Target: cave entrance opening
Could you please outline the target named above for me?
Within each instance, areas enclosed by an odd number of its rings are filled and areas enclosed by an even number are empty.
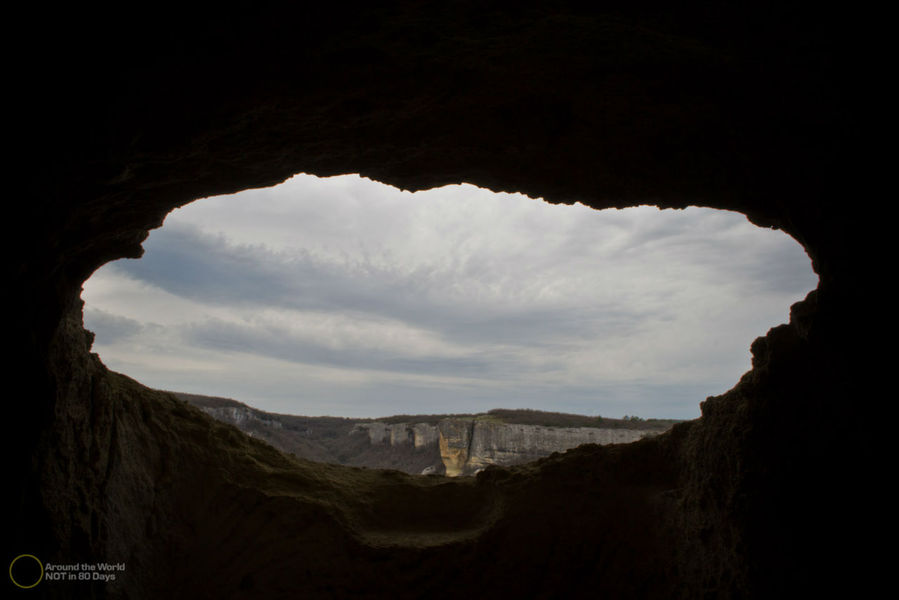
[[[102,268],[84,285],[85,326],[96,333],[95,349],[107,365],[158,389],[238,400],[266,413],[333,416],[318,433],[336,440],[353,428],[357,446],[332,453],[308,450],[310,457],[344,462],[367,443],[392,448],[429,446],[433,434],[410,427],[436,418],[393,419],[358,429],[351,420],[399,415],[477,414],[481,426],[509,417],[487,409],[536,409],[597,419],[695,418],[700,400],[727,390],[750,366],[749,343],[788,318],[788,308],[818,282],[800,245],[782,232],[757,228],[738,213],[709,209],[660,210],[647,206],[597,211],[582,205],[555,205],[519,194],[493,192],[468,185],[455,185],[413,194],[354,175],[327,178],[299,175],[276,187],[199,200],[171,213],[164,226],[150,234],[143,259],[117,261]],[[238,405],[218,406],[237,420]],[[518,412],[516,421],[549,418]],[[283,424],[260,422],[256,426],[283,429]],[[459,446],[471,441],[459,432]],[[309,422],[293,424],[309,432]]]

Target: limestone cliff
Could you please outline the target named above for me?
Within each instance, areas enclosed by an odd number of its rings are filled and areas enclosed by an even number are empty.
[[[392,424],[376,421],[366,421],[337,417],[314,417],[267,412],[228,398],[212,397],[193,394],[175,393],[177,397],[190,403],[217,420],[235,426],[246,434],[294,456],[318,462],[361,467],[398,470],[411,474],[419,474],[426,470],[439,473],[443,471],[437,444],[437,427],[425,423],[407,424]]]
[[[473,418],[468,420],[458,419],[445,419],[438,424],[440,453],[448,476],[471,475],[490,465],[508,466],[531,461],[584,444],[603,444],[628,443],[660,432],[653,430],[597,428],[584,427],[565,428],[503,423],[494,420]]]
[[[277,419],[268,419],[259,416],[259,412],[247,407],[223,406],[225,407],[201,407],[202,410],[214,418],[218,420],[232,424],[245,431],[249,424],[268,428],[283,429],[283,425]],[[247,431],[251,436],[253,431]]]
[[[360,423],[355,426],[354,431],[364,432],[368,435],[371,444],[388,444],[392,446],[410,445],[417,449],[437,444],[439,432],[436,426],[425,423],[410,424],[406,423],[394,423],[372,422],[370,423]]]
[[[475,474],[487,466],[510,466],[529,462],[585,444],[603,445],[632,442],[667,430],[673,422],[664,420],[637,423],[614,419],[599,419],[608,426],[556,426],[559,422],[568,424],[594,422],[596,418],[538,411],[497,409],[477,415],[426,416],[427,422],[395,422],[398,416],[376,421],[355,421],[330,417],[308,417],[268,413],[233,400],[185,394],[177,394],[217,420],[233,425],[245,433],[293,455],[321,462],[397,470],[412,474],[445,474],[451,477]]]
[[[627,443],[663,432],[666,426],[650,429],[580,427],[562,427],[509,423],[481,415],[468,418],[448,418],[439,420],[437,424],[419,423],[398,423],[370,422],[357,424],[353,432],[366,432],[372,445],[399,447],[405,446],[420,449],[438,446],[442,466],[447,476],[472,475],[489,465],[508,466],[532,461],[585,444],[605,444]],[[428,469],[428,473],[442,470]]]
[[[488,465],[507,466],[529,462],[588,443],[604,445],[630,442],[665,431],[674,422],[665,420],[637,423],[614,419],[600,419],[606,426],[556,426],[597,422],[595,417],[527,410],[494,409],[485,414],[412,417],[410,422],[396,422],[398,417],[389,417],[385,420],[363,421],[331,417],[311,417],[269,413],[231,399],[176,393],[178,397],[189,402],[217,420],[234,426],[249,435],[295,456],[320,462],[398,470],[411,474],[473,475]],[[417,417],[429,422],[414,422]]]

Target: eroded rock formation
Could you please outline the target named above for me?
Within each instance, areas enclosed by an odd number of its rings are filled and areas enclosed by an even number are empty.
[[[59,597],[459,597],[811,597],[850,591],[858,597],[877,578],[869,537],[884,521],[871,504],[879,467],[868,425],[870,412],[855,408],[859,384],[872,376],[857,320],[871,311],[858,292],[871,286],[860,274],[865,227],[855,203],[878,202],[864,156],[856,89],[863,89],[872,55],[860,42],[863,20],[852,6],[739,3],[537,3],[373,3],[361,9],[330,2],[282,12],[259,9],[174,16],[156,8],[127,23],[74,4],[71,13],[13,14],[10,21],[30,38],[11,54],[11,132],[7,139],[19,162],[11,171],[24,189],[11,197],[7,345],[14,353],[7,371],[28,390],[9,399],[6,478],[18,486],[3,536],[9,558],[27,552],[52,562],[125,562],[126,570],[116,582],[72,588],[41,583],[40,594]],[[91,337],[81,326],[80,284],[101,264],[120,257],[139,257],[141,241],[173,208],[204,196],[275,184],[300,171],[322,175],[354,172],[411,190],[461,182],[600,208],[651,203],[661,207],[706,206],[742,212],[757,225],[781,228],[804,245],[820,278],[819,288],[792,308],[790,321],[752,343],[753,368],[728,392],[702,402],[702,418],[632,445],[584,448],[525,467],[487,470],[475,479],[449,481],[305,463],[271,450],[173,398],[106,370],[90,349]]]
[[[249,424],[260,426],[266,428],[282,429],[283,427],[279,420],[260,418],[256,412],[246,407],[232,407],[202,408],[200,409],[217,420],[233,424],[242,430],[246,430]]]
[[[486,419],[445,419],[438,423],[440,455],[448,476],[473,475],[492,465],[504,466],[520,464],[532,461],[585,444],[611,444],[632,442],[659,433],[658,431],[629,429],[585,428],[564,428],[504,423]]]
[[[619,427],[562,427],[505,422],[493,414],[431,418],[432,422],[367,421],[354,423],[349,419],[330,417],[308,417],[267,413],[230,399],[175,393],[176,397],[186,400],[217,420],[234,426],[246,433],[296,457],[333,464],[397,470],[411,474],[445,474],[449,476],[475,475],[488,466],[510,466],[530,462],[586,444],[604,445],[626,443],[662,433],[671,426],[670,422],[647,423],[636,429],[622,427],[622,422],[611,423]],[[541,414],[537,411],[504,411],[511,414],[525,412],[530,417]],[[560,415],[584,421],[595,419],[574,415]],[[368,442],[359,444],[360,435]]]
[[[529,462],[585,444],[597,444],[604,445],[631,442],[663,432],[664,428],[637,429],[582,427],[560,427],[507,423],[483,416],[463,418],[456,417],[441,419],[435,424],[423,423],[387,423],[378,421],[357,424],[353,430],[366,433],[372,445],[390,446],[396,448],[433,449],[438,451],[440,465],[429,465],[428,472],[444,473],[448,476],[474,475],[489,466],[510,466]]]
[[[388,444],[392,446],[398,446],[409,445],[415,448],[422,448],[438,444],[439,431],[435,425],[424,423],[391,423],[374,422],[356,424],[356,429],[365,432],[368,436],[371,444]]]

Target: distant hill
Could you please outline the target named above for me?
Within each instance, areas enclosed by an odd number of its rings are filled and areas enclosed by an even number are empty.
[[[233,425],[249,435],[262,440],[283,451],[309,460],[360,467],[394,469],[414,474],[425,472],[443,473],[446,469],[447,456],[441,456],[438,425],[450,421],[457,423],[489,423],[502,427],[506,425],[553,428],[592,428],[598,430],[636,430],[631,433],[623,431],[612,436],[627,441],[667,430],[676,420],[628,418],[614,419],[528,409],[494,409],[485,413],[469,414],[396,415],[380,418],[309,417],[265,412],[232,399],[176,392],[169,392],[178,398],[199,408],[216,419]],[[583,442],[585,434],[572,434],[570,448]],[[533,459],[545,453],[532,447],[524,456]],[[545,455],[560,449],[546,447]],[[587,432],[586,437],[592,439],[593,434]]]
[[[356,424],[366,419],[353,419],[337,417],[310,417],[266,412],[229,398],[215,397],[175,392],[171,392],[177,397],[203,410],[215,418],[234,425],[249,435],[264,440],[282,451],[315,461],[358,466],[375,466],[367,463],[381,461],[381,456],[370,462],[364,457],[370,445],[367,436],[355,436],[351,434]]]
[[[375,419],[387,423],[401,423],[406,422],[436,424],[441,420],[449,418],[463,418],[491,417],[508,424],[536,425],[548,427],[586,427],[620,429],[634,429],[645,430],[666,429],[681,421],[673,419],[645,419],[638,417],[627,417],[620,419],[527,409],[491,409],[485,413],[412,415],[397,415]]]

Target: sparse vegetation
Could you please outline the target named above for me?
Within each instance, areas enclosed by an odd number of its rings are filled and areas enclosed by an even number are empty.
[[[535,425],[549,427],[585,427],[621,429],[666,429],[681,421],[674,419],[646,419],[635,416],[626,416],[621,419],[528,409],[493,409],[484,413],[438,414],[416,415],[397,415],[375,419],[360,419],[356,421],[377,421],[387,423],[426,423],[435,425],[441,420],[449,418],[491,420],[512,424]]]
[[[681,421],[673,419],[648,419],[626,416],[622,419],[535,410],[531,409],[494,409],[487,412],[507,423],[545,426],[550,427],[587,427],[620,429],[665,429]]]
[[[438,448],[414,449],[371,444],[365,432],[353,431],[356,424],[376,421],[368,418],[348,418],[327,416],[315,417],[269,413],[231,399],[190,394],[170,392],[179,398],[201,408],[219,409],[232,408],[248,411],[254,418],[245,420],[239,427],[247,434],[264,441],[279,449],[313,461],[351,466],[395,469],[410,473],[419,473],[422,469],[440,462]],[[410,422],[402,419],[393,422]]]
[[[182,400],[204,409],[235,409],[245,413],[239,428],[249,435],[296,456],[315,461],[361,467],[390,468],[412,473],[420,473],[423,468],[441,463],[437,444],[417,449],[409,445],[397,446],[370,443],[368,434],[363,430],[355,429],[357,424],[377,422],[389,424],[427,424],[435,426],[443,419],[473,419],[484,422],[567,428],[583,427],[663,431],[678,421],[662,419],[645,419],[631,415],[619,419],[526,409],[495,409],[482,413],[411,415],[395,415],[378,419],[362,418],[357,419],[327,416],[315,417],[269,413],[228,398],[169,392]]]
[[[447,418],[491,420],[512,424],[534,425],[550,427],[581,427],[639,429],[665,429],[681,421],[674,419],[643,418],[638,416],[626,415],[621,419],[528,409],[493,409],[483,413],[420,414],[404,414],[375,418],[349,418],[325,416],[317,417],[264,413],[268,415],[277,417],[285,428],[295,431],[315,433],[315,437],[323,437],[334,438],[346,433],[357,423],[380,422],[391,424],[406,423],[424,423],[434,425]],[[230,406],[237,407],[247,407],[247,405],[231,399],[179,393],[175,395],[196,405],[214,408]]]

